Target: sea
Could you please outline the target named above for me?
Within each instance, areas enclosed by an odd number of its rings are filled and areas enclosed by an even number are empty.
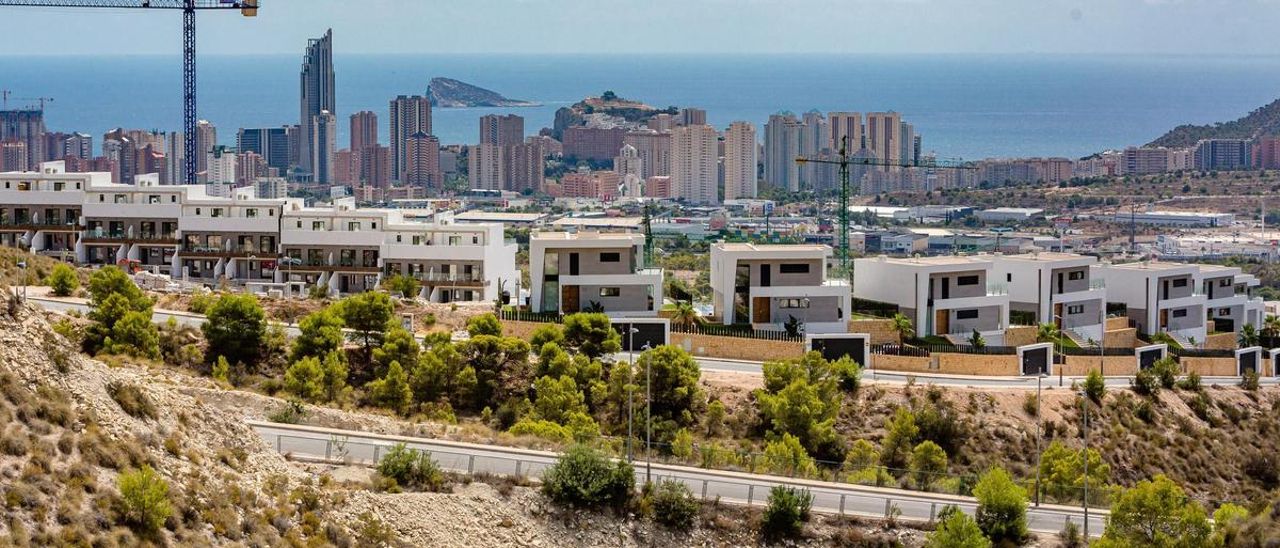
[[[761,140],[768,115],[782,111],[897,111],[922,135],[923,149],[947,158],[1046,156],[1079,157],[1107,149],[1147,143],[1178,124],[1230,121],[1280,97],[1280,56],[961,55],[335,55],[340,148],[347,146],[347,115],[369,109],[381,116],[380,139],[387,141],[386,114],[390,98],[402,94],[423,94],[431,77],[451,77],[514,98],[540,102],[537,107],[436,109],[432,128],[443,143],[478,143],[478,117],[492,112],[523,115],[527,134],[552,125],[554,110],[606,90],[659,107],[690,106],[707,110],[709,123],[721,128],[738,119],[755,123]],[[49,130],[88,132],[99,142],[103,133],[114,127],[172,130],[181,129],[181,62],[178,56],[0,56],[0,87],[19,97],[52,97],[45,110]],[[199,116],[216,124],[220,143],[234,145],[236,129],[298,123],[300,55],[199,56]],[[10,100],[10,107],[30,101]]]

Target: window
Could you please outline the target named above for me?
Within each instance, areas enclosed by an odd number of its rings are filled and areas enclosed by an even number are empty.
[[[784,309],[805,309],[809,308],[810,303],[809,299],[800,298],[802,299],[779,299],[779,308]]]
[[[601,297],[620,297],[620,287],[601,287],[599,293]]]
[[[1178,278],[1180,279],[1175,279],[1171,282],[1172,287],[1179,288],[1188,286],[1188,279],[1184,278]]]
[[[215,218],[219,218],[222,217],[222,208],[212,208],[211,211],[211,217]]]
[[[600,254],[600,262],[605,263],[615,263],[620,262],[620,253],[614,252],[606,252]]]
[[[401,243],[402,241],[402,235],[400,234],[396,234],[395,239],[396,243]]]
[[[176,200],[177,196],[175,195],[171,195],[170,197],[171,203],[176,203]]]
[[[348,231],[360,231],[360,223],[357,221],[348,222]]]
[[[964,320],[979,319],[979,310],[975,309],[971,309],[969,310],[958,310],[956,313],[956,320]]]
[[[958,286],[979,285],[980,277],[976,275],[970,275],[968,276],[963,276],[957,277],[956,281],[956,285]]]
[[[256,208],[249,208],[245,210],[245,218],[256,218],[258,211]]]
[[[810,265],[806,263],[785,263],[779,265],[779,273],[784,274],[807,274],[810,270]]]
[[[324,230],[324,221],[312,221],[312,231],[320,231]]]
[[[302,221],[301,220],[297,220],[299,221],[296,221],[296,228],[301,229],[302,225]]]
[[[1073,281],[1083,280],[1085,276],[1084,271],[1073,271],[1068,273],[1067,279]]]
[[[1172,311],[1172,318],[1183,318],[1187,316],[1187,309],[1178,309]]]
[[[19,182],[17,190],[22,191],[29,191],[31,188],[31,182]]]
[[[64,190],[65,183],[61,182],[54,182],[53,185],[53,190],[56,191],[60,191]]]
[[[1067,307],[1067,315],[1078,315],[1084,312],[1084,305],[1071,305]]]
[[[1012,282],[1012,277],[1013,279],[1012,273],[1007,273],[1006,277],[1006,281],[1008,282]]]
[[[371,229],[376,230],[377,228],[377,223],[376,221],[372,221],[371,224]]]
[[[1232,279],[1230,278],[1222,278],[1224,279],[1220,279],[1218,283],[1219,287],[1230,287],[1232,284]]]
[[[201,216],[201,208],[197,207],[196,209],[195,207],[195,215],[199,216],[200,214]]]
[[[158,204],[161,202],[160,197],[159,195],[150,195],[149,194],[147,203],[150,204]]]
[[[1218,316],[1230,316],[1230,309],[1228,308],[1220,308],[1218,311]]]

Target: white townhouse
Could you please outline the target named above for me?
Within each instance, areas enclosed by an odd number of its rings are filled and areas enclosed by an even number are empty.
[[[994,263],[994,278],[1008,287],[1011,319],[1021,317],[1031,320],[1028,324],[1052,323],[1079,344],[1103,341],[1107,297],[1105,280],[1092,276],[1091,266],[1097,263],[1097,258],[1077,254],[1050,252],[1040,252],[1025,254],[1009,255],[995,254],[990,256]]]
[[[573,232],[534,232],[530,238],[530,308],[537,312],[575,313],[583,311],[600,311],[615,317],[655,317],[663,303],[663,269],[647,267],[644,263],[644,235],[631,233],[604,233],[592,231]]]
[[[1010,301],[1007,286],[995,277],[991,256],[949,256],[892,258],[883,256],[855,259],[853,294],[855,298],[896,305],[902,313],[912,320],[917,336],[943,336],[962,344],[976,329],[989,345],[1002,345],[1008,322]]]
[[[404,274],[419,279],[422,289],[419,296],[437,302],[492,301],[505,294],[515,294],[519,273],[515,266],[516,244],[504,239],[503,225],[496,223],[459,224],[446,214],[434,215],[428,220],[406,219],[403,209],[357,209],[353,198],[339,199],[328,205],[307,208],[300,198],[256,198],[254,187],[236,188],[228,197],[210,196],[203,185],[160,185],[155,174],[137,176],[135,184],[111,184],[109,173],[65,173],[64,162],[48,162],[37,172],[0,173],[0,245],[18,247],[85,265],[127,264],[180,278],[210,283],[267,283],[298,282],[326,287],[331,294],[359,292],[377,287],[385,275]]]
[[[721,242],[711,245],[710,276],[715,316],[725,325],[750,323],[756,329],[783,330],[788,322],[795,321],[802,325],[806,334],[848,333],[848,314],[851,309],[851,289],[847,281],[826,279],[827,262],[834,252],[827,245],[772,245]]]
[[[1206,317],[1206,327],[1218,332],[1229,332],[1238,333],[1246,325],[1251,325],[1260,330],[1266,317],[1263,299],[1251,296],[1251,291],[1260,286],[1260,281],[1253,275],[1244,273],[1237,267],[1204,264],[1199,266],[1201,292],[1205,295]]]
[[[1124,304],[1131,325],[1145,334],[1168,333],[1182,344],[1189,345],[1191,339],[1203,343],[1207,333],[1205,322],[1207,300],[1200,284],[1200,265],[1151,261],[1121,264],[1101,263],[1092,267],[1094,276],[1105,280],[1109,304]]]

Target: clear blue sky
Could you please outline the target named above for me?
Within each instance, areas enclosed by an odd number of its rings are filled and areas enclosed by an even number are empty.
[[[338,53],[657,53],[680,52],[727,53],[765,52],[902,53],[1212,53],[1277,54],[1280,50],[1280,0],[550,0],[265,0],[258,18],[245,19],[234,13],[206,13],[199,19],[202,54],[300,53],[307,38],[333,27]],[[0,21],[6,37],[0,55],[107,53],[177,54],[179,21],[178,13],[0,7]]]

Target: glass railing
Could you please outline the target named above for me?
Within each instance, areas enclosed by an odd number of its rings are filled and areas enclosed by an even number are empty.
[[[1095,279],[1090,281],[1089,286],[1089,290],[1100,290],[1106,288],[1106,279]]]
[[[987,285],[986,296],[1003,296],[1008,295],[1008,289],[1006,285],[1001,283],[989,283]]]

